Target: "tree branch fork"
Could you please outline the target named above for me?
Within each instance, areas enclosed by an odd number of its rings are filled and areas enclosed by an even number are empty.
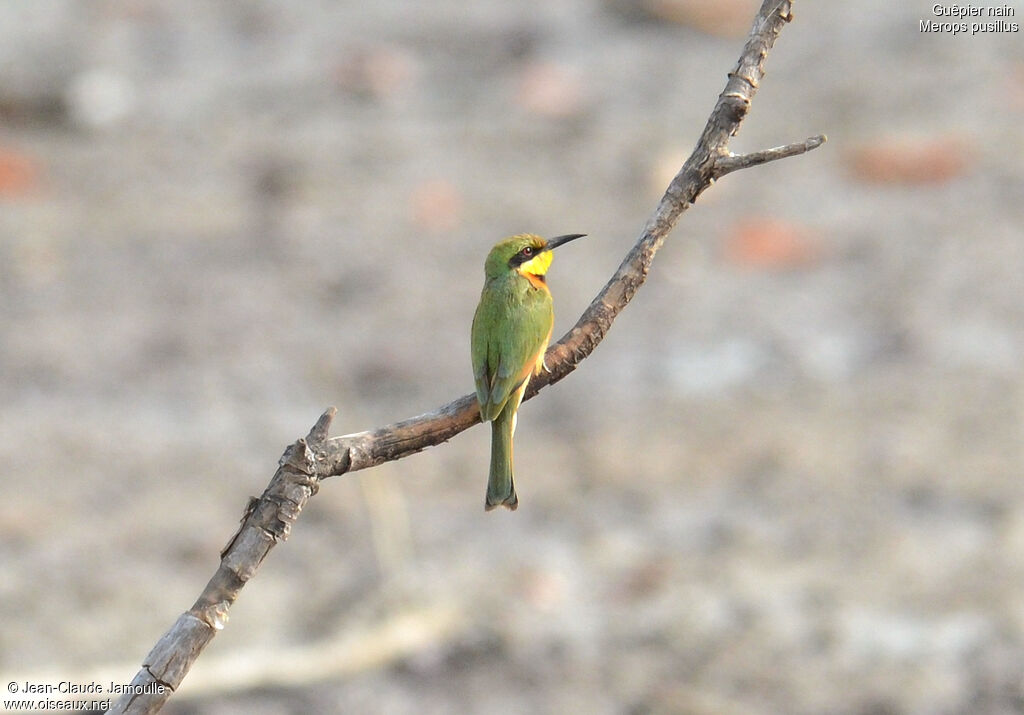
[[[206,645],[226,623],[229,609],[246,583],[253,577],[271,549],[285,539],[322,480],[402,458],[446,441],[480,421],[475,395],[470,393],[426,413],[376,429],[330,438],[328,434],[337,409],[328,408],[308,433],[287,448],[279,461],[278,469],[260,498],[249,501],[237,531],[222,550],[220,565],[190,610],[182,614],[151,650],[132,682],[138,691],[162,690],[127,694],[111,708],[114,713],[155,713],[181,682]],[[668,187],[637,240],[610,279],[585,310],[573,327],[548,349],[545,360],[548,369],[531,380],[524,399],[530,399],[542,389],[564,378],[597,347],[618,315],[645,280],[653,258],[682,213],[716,180],[732,172],[809,152],[827,141],[823,135],[761,151],[737,155],[727,150],[729,140],[736,134],[764,75],[763,64],[782,28],[791,18],[792,0],[764,0],[739,58],[693,152]]]

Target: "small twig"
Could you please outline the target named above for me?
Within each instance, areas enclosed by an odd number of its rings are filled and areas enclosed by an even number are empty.
[[[827,141],[827,136],[818,134],[803,141],[752,153],[739,155],[728,153],[716,159],[712,175],[716,180],[734,171],[805,153],[820,146]]]
[[[192,608],[182,615],[151,651],[132,683],[144,692],[122,697],[109,712],[153,713],[159,709],[182,680],[201,651],[226,622],[229,609],[276,542],[286,539],[307,500],[315,493],[320,480],[397,459],[445,441],[480,421],[474,395],[467,395],[428,413],[371,431],[327,439],[334,408],[326,411],[305,439],[300,439],[285,451],[277,471],[263,495],[248,505],[240,529],[223,550],[221,565]],[[748,111],[764,73],[763,64],[782,28],[791,18],[791,0],[763,0],[739,60],[718,100],[693,152],[669,186],[632,249],[571,330],[548,350],[545,361],[549,369],[530,381],[526,399],[566,376],[598,346],[616,317],[645,281],[652,260],[679,217],[715,179],[733,171],[805,152],[822,144],[824,137],[815,137],[802,143],[742,156],[731,155],[726,148]],[[160,692],[146,692],[154,683],[168,686]]]

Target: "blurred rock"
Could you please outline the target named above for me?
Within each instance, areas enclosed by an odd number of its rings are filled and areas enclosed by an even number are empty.
[[[561,607],[567,596],[567,584],[565,576],[557,572],[539,568],[528,568],[518,575],[517,582],[519,588],[525,601],[534,608],[543,611],[550,611]]]
[[[523,67],[518,76],[515,98],[516,105],[530,113],[551,118],[566,118],[580,113],[584,105],[584,90],[578,73],[569,67],[555,62],[532,62]]]
[[[721,37],[743,37],[750,28],[751,20],[760,4],[754,0],[718,0],[712,3],[705,0],[608,0],[607,5],[618,14],[631,18],[654,20],[687,26],[705,33]]]
[[[689,396],[705,396],[723,393],[728,390],[740,387],[754,379],[761,368],[767,363],[769,355],[765,348],[749,338],[735,337],[711,344],[683,343],[671,346],[663,353],[663,360],[669,383],[677,394]]]
[[[418,229],[433,234],[442,234],[456,229],[461,224],[463,209],[463,200],[458,188],[448,180],[438,178],[423,182],[414,188],[409,198],[409,209],[414,226]]]
[[[0,88],[0,120],[9,125],[60,126],[67,120],[67,107],[65,98],[61,92],[37,92],[27,95],[5,88]]]
[[[113,125],[126,118],[136,106],[136,94],[134,86],[125,75],[114,70],[102,68],[95,68],[76,75],[68,89],[67,101],[72,119],[79,124],[92,129],[101,129]]]
[[[41,168],[36,159],[15,149],[0,145],[0,198],[18,198],[37,193],[40,187]]]
[[[1009,78],[1009,99],[1012,106],[1019,112],[1024,111],[1024,61],[1019,61],[1010,67]]]
[[[11,277],[17,279],[20,285],[27,287],[43,287],[60,279],[66,270],[66,256],[49,242],[41,240],[25,241],[15,244],[9,256],[2,256],[10,262],[4,268],[10,272]]]
[[[783,269],[804,268],[816,263],[821,259],[822,251],[820,245],[810,237],[808,229],[795,223],[767,216],[745,218],[735,224],[724,240],[723,258],[733,265],[766,269]]]
[[[838,622],[841,645],[849,657],[871,661],[884,660],[909,660],[929,658],[952,662],[968,654],[991,633],[992,625],[983,615],[969,612],[940,614],[931,618],[915,613],[882,612],[864,607],[853,607],[845,610]]]
[[[410,86],[415,80],[418,70],[418,65],[412,54],[402,48],[390,46],[378,46],[358,49],[349,53],[339,62],[334,71],[334,80],[337,87],[345,92],[378,100],[386,99],[395,96]]]
[[[970,167],[971,160],[966,141],[957,134],[932,136],[895,136],[881,137],[851,151],[847,157],[847,163],[854,177],[866,183],[897,184],[919,184],[942,183],[964,175]]]

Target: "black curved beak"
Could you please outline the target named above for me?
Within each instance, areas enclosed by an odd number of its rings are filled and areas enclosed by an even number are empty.
[[[588,234],[568,234],[555,237],[548,240],[545,247],[545,250],[552,250],[557,247],[574,240],[585,236]]]

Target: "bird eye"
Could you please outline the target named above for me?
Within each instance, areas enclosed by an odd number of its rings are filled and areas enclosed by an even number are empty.
[[[521,250],[521,254],[525,257],[529,257],[533,255],[534,251],[533,247],[528,246]]]

